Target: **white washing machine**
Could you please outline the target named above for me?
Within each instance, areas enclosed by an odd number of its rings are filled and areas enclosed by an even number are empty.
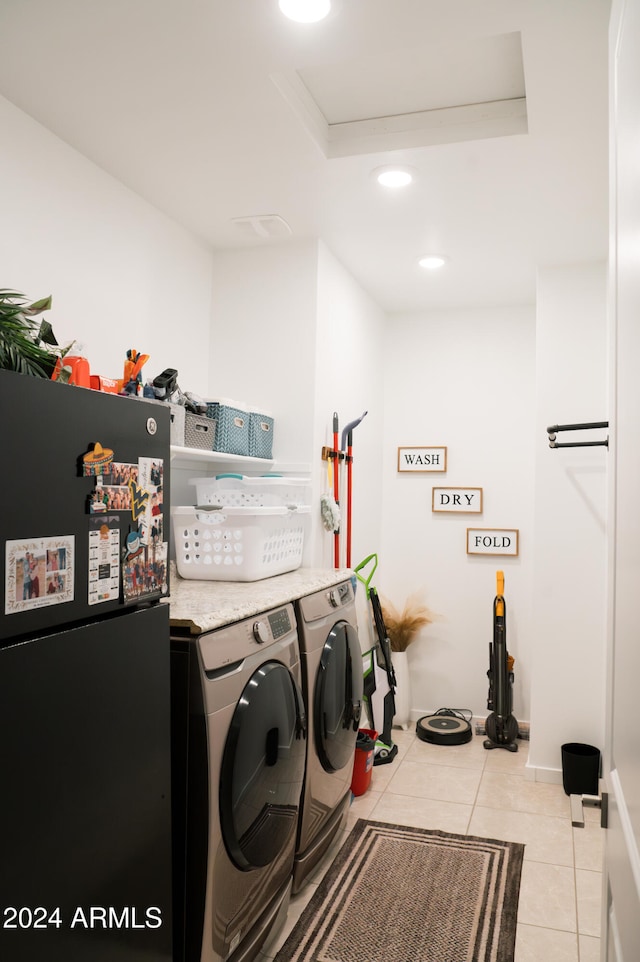
[[[293,893],[299,891],[344,824],[351,799],[351,787],[357,735],[362,707],[363,686],[362,657],[358,636],[353,586],[347,581],[299,599],[296,608],[302,668],[302,684],[308,723],[307,760],[293,876]]]
[[[287,916],[306,756],[306,719],[301,688],[299,653],[294,610],[289,604],[247,620],[195,637],[180,637],[175,630],[172,640],[172,716],[174,860],[174,962],[248,962],[257,955],[266,940]]]

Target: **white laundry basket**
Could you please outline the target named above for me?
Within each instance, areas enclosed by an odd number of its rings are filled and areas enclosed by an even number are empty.
[[[196,505],[216,505],[228,507],[299,507],[310,504],[311,487],[309,478],[289,477],[282,475],[270,475],[255,477],[225,472],[214,477],[194,478],[188,482],[196,487]]]
[[[296,569],[301,566],[306,525],[310,514],[310,507],[204,507],[182,506],[172,509],[173,534],[178,572],[182,578],[196,580],[231,581],[255,581]]]

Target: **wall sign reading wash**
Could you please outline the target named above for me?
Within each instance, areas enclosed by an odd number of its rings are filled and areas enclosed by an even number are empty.
[[[433,447],[420,446],[416,447],[398,447],[398,464],[397,471],[402,472],[446,472],[447,447]]]
[[[519,529],[512,529],[467,528],[467,553],[472,554],[517,556],[519,552]]]

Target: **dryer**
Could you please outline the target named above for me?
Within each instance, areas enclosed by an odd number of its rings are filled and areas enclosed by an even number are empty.
[[[351,787],[357,735],[361,713],[363,690],[362,658],[357,630],[354,591],[349,580],[299,599],[296,604],[302,671],[302,684],[308,723],[307,760],[293,876],[293,892],[298,892],[344,825],[351,798]]]
[[[174,635],[172,642],[172,716],[174,860],[174,962],[216,962],[253,959],[288,909],[306,752],[306,720],[301,687],[299,652],[294,611],[289,603],[258,616],[194,637]]]

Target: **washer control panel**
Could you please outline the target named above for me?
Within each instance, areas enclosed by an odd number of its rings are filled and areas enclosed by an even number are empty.
[[[311,623],[327,617],[334,617],[337,612],[354,601],[354,594],[352,586],[348,580],[332,586],[322,591],[298,599],[299,610],[305,623]]]
[[[283,607],[260,613],[252,618],[213,630],[198,637],[197,641],[202,659],[203,667],[206,672],[215,672],[237,664],[257,651],[258,647],[268,647],[296,634],[296,623],[292,603]]]
[[[273,639],[276,640],[290,632],[292,628],[289,608],[282,608],[268,615],[268,620],[271,630]]]

